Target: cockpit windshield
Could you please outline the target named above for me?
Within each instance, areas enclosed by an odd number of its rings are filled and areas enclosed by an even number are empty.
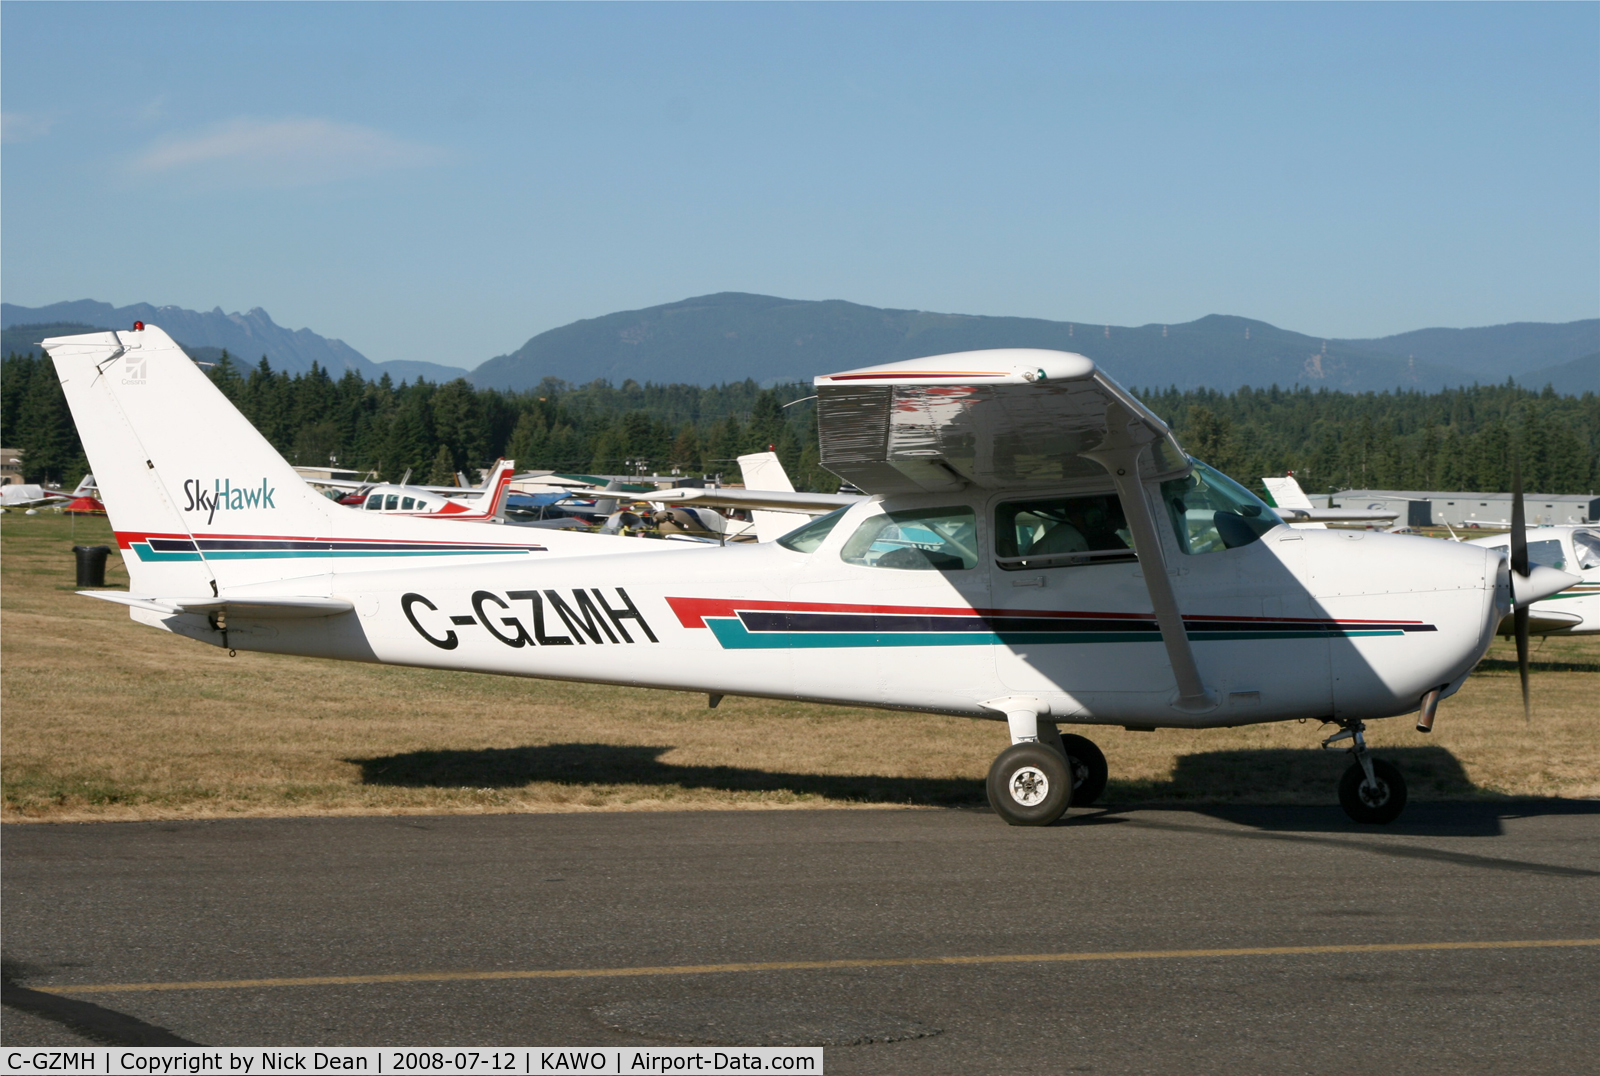
[[[794,551],[808,554],[814,552],[824,541],[849,508],[841,508],[812,520],[777,539],[778,544]]]
[[[1189,476],[1163,483],[1161,487],[1163,500],[1167,506],[1180,547],[1189,554],[1210,553],[1253,543],[1269,530],[1282,524],[1282,520],[1260,499],[1243,486],[1201,461],[1191,460],[1193,468]]]
[[[1600,568],[1600,533],[1589,531],[1574,531],[1572,537],[1577,569],[1587,571]]]

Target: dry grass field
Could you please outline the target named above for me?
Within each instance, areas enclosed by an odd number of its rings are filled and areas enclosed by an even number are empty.
[[[5,515],[0,532],[0,786],[7,822],[335,814],[981,805],[982,778],[1005,741],[1003,724],[731,697],[708,711],[704,696],[332,662],[222,651],[135,624],[120,607],[73,595],[71,542],[111,544],[106,523],[47,514]],[[1500,643],[1462,692],[1442,706],[1435,734],[1419,736],[1404,717],[1377,724],[1370,740],[1409,775],[1413,799],[1518,796],[1600,797],[1600,638],[1536,641],[1533,721],[1522,720],[1511,648]],[[1196,803],[1331,803],[1345,755],[1317,750],[1317,726],[1288,723],[1235,730],[1139,733],[1089,728],[1111,763],[1110,802],[1177,801]],[[108,585],[125,587],[127,578],[113,555]]]

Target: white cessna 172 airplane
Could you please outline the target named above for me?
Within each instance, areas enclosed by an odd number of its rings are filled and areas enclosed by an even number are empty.
[[[508,528],[352,510],[316,495],[158,327],[46,339],[129,570],[131,592],[82,592],[128,605],[135,620],[220,647],[691,691],[807,700],[994,719],[1010,733],[986,783],[993,808],[1009,824],[1046,825],[1105,787],[1105,759],[1087,738],[1059,735],[1060,724],[1198,728],[1309,718],[1341,727],[1324,744],[1348,741],[1355,761],[1340,784],[1340,803],[1359,822],[1392,821],[1406,801],[1400,772],[1368,753],[1364,722],[1417,711],[1423,728],[1484,653],[1505,613],[1571,586],[1573,576],[1475,547],[1423,538],[1290,528],[1243,486],[1184,454],[1168,427],[1081,355],[1039,350],[982,351],[917,359],[816,378],[823,464],[871,497],[809,521],[776,541],[720,547],[539,530],[535,544]]]

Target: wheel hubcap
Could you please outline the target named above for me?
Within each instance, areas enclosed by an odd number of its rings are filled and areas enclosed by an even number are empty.
[[[1369,807],[1380,807],[1389,800],[1389,789],[1386,783],[1380,780],[1374,783],[1363,782],[1359,790],[1360,799]]]
[[[1086,782],[1089,776],[1089,767],[1085,764],[1079,762],[1075,759],[1069,759],[1074,790],[1078,788]]]
[[[1011,796],[1020,805],[1030,807],[1037,805],[1045,799],[1049,792],[1049,781],[1046,775],[1036,767],[1026,766],[1014,772],[1009,783]]]

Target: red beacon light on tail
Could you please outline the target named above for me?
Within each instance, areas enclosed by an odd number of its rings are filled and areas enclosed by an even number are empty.
[[[146,325],[141,321],[135,321],[133,327],[133,331],[140,332],[144,331]]]

